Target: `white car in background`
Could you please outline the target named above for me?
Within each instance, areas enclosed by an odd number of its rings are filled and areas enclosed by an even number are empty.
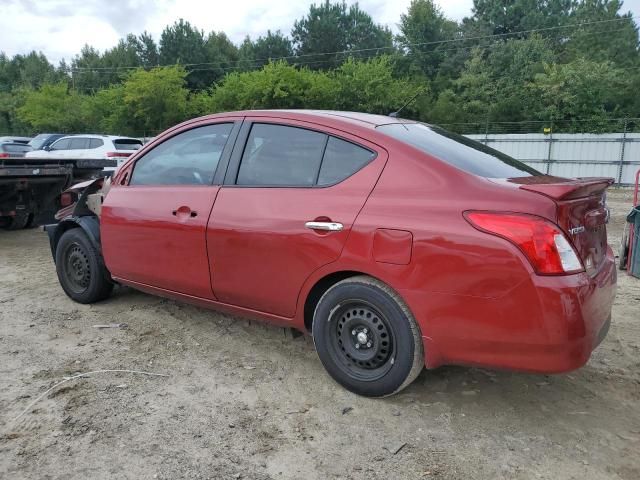
[[[60,138],[43,150],[28,152],[27,158],[77,159],[113,159],[117,161],[117,167],[109,167],[104,169],[104,171],[114,171],[132,154],[143,146],[142,140],[128,137],[104,135],[74,135]]]

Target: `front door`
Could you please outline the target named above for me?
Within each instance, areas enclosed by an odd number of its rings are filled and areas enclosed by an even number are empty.
[[[207,232],[213,287],[217,300],[230,304],[287,317],[293,317],[299,292],[305,280],[317,269],[338,259],[357,215],[378,178],[386,160],[386,152],[359,140],[358,144],[342,132],[335,132],[292,121],[286,125],[280,120],[261,118],[254,123],[245,122],[237,141],[225,183],[218,194]]]
[[[228,140],[235,132],[233,123],[218,123],[183,130],[146,152],[136,160],[129,175],[130,181],[124,185],[114,185],[108,193],[102,208],[101,225],[102,246],[108,269],[117,278],[204,298],[214,298],[211,285],[205,233],[210,213],[220,187],[214,184],[216,169],[229,155],[233,142]]]

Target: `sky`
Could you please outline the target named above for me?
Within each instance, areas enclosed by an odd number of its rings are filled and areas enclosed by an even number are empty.
[[[146,30],[157,40],[165,26],[182,17],[204,31],[224,31],[234,43],[239,43],[248,35],[254,38],[263,34],[269,29],[289,34],[294,21],[303,17],[313,0],[0,0],[0,50],[11,56],[33,50],[42,51],[55,65],[63,58],[69,61],[79,52],[82,45],[88,44],[102,51],[115,45],[119,39],[129,33],[139,34]],[[386,25],[396,33],[400,15],[406,12],[411,0],[359,0],[360,7],[371,15],[376,22]],[[471,14],[473,0],[438,0],[441,8],[448,18],[459,20]],[[640,0],[625,0],[623,9],[632,11],[635,17],[640,15]]]

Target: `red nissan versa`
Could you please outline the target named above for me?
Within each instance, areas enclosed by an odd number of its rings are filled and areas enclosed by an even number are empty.
[[[171,128],[133,155],[109,181],[81,185],[65,194],[59,224],[47,226],[60,283],[69,297],[84,304],[107,298],[115,283],[202,306],[221,310],[312,333],[320,360],[334,380],[359,395],[378,396],[393,394],[409,384],[423,369],[450,363],[539,372],[565,372],[583,366],[608,331],[616,282],[613,254],[607,243],[605,191],[613,180],[605,178],[566,179],[549,176],[481,144],[433,126],[395,118],[357,113],[318,111],[246,111],[201,117]]]

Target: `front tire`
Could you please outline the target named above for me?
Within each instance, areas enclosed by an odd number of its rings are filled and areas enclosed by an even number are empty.
[[[93,303],[108,298],[113,288],[113,283],[103,261],[101,254],[92,244],[85,233],[79,228],[73,228],[63,233],[57,245],[56,252],[56,269],[59,281],[66,294],[75,301],[84,304]]]
[[[327,290],[315,308],[312,330],[317,353],[327,372],[344,387],[354,393],[370,397],[382,397],[396,393],[410,384],[420,373],[424,365],[424,353],[420,330],[413,316],[400,296],[384,283],[367,276],[355,276],[337,283]]]

